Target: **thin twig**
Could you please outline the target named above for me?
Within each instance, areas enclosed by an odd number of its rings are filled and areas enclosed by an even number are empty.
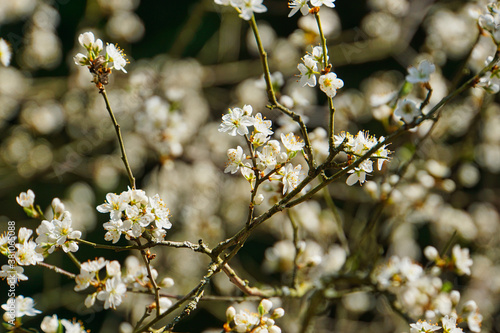
[[[71,273],[64,270],[56,266],[48,264],[44,262],[38,262],[37,265],[45,267],[55,271],[55,272],[66,276],[72,279],[75,279],[76,275],[76,274]]]
[[[117,121],[110,105],[107,94],[104,88],[99,91],[103,97],[109,114],[112,120],[116,133],[119,143],[122,155],[122,160],[125,166],[129,179],[130,184],[132,187],[132,189],[135,189],[135,179],[132,173],[130,165],[128,161],[124,145],[124,142],[121,133],[120,126]]]
[[[302,251],[301,250],[299,243],[299,239],[298,233],[299,229],[297,224],[292,215],[290,210],[288,210],[288,216],[292,227],[293,233],[293,242],[295,249],[295,253],[293,263],[292,279],[291,283],[291,287],[293,288],[297,288],[298,284],[298,271],[299,267],[298,262],[298,258]]]
[[[147,274],[152,286],[155,296],[156,308],[156,310],[157,318],[160,314],[160,303],[159,288],[152,274],[152,272],[150,264],[150,260],[145,250],[141,248],[140,253],[141,251],[141,256],[145,264],[147,270]],[[139,247],[141,245],[140,241],[138,238],[136,241]]]
[[[320,37],[321,44],[323,52],[323,64],[324,68],[328,68],[328,53],[326,43],[326,39],[323,31],[320,17],[319,12],[319,7],[318,10],[314,12],[314,16],[316,20]],[[328,96],[328,102],[330,118],[328,132],[329,136],[329,140],[330,154],[332,154],[334,147],[334,127],[335,119],[334,121],[335,113],[335,109],[333,103],[333,98]]]
[[[258,48],[264,74],[268,98],[271,104],[269,108],[273,109],[276,108],[278,109],[298,123],[305,143],[304,149],[308,157],[306,160],[310,170],[315,168],[315,162],[307,130],[307,128],[300,115],[298,115],[279,103],[276,97],[272,84],[270,70],[266,52],[264,49],[254,16],[253,15],[249,23],[253,32]]]

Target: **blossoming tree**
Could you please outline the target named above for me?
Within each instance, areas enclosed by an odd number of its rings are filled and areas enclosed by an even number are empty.
[[[260,61],[245,63],[259,72],[235,89],[240,96],[224,105],[223,115],[208,112],[209,94],[203,91],[201,72],[216,77],[217,67],[207,68],[193,60],[148,59],[145,64],[128,60],[123,49],[97,38],[100,34],[85,30],[76,39],[79,50],[71,56],[74,74],[67,78],[67,91],[34,107],[17,95],[0,95],[10,113],[22,108],[20,119],[44,140],[38,143],[20,126],[11,132],[4,149],[5,161],[15,161],[20,174],[34,181],[50,168],[61,183],[68,174],[89,174],[95,181],[95,187],[79,182],[69,185],[72,195],[62,200],[51,195],[50,205],[39,199],[39,189],[30,186],[14,198],[29,220],[24,226],[9,220],[0,239],[0,252],[7,258],[0,273],[9,288],[4,305],[3,327],[10,332],[82,332],[99,328],[84,316],[90,311],[115,314],[122,324],[103,325],[100,331],[141,332],[287,332],[338,331],[481,332],[483,325],[492,330],[497,309],[494,301],[499,291],[487,269],[499,269],[494,263],[499,215],[492,199],[495,183],[479,188],[481,174],[498,172],[500,110],[493,97],[499,91],[498,78],[500,5],[496,2],[459,4],[460,12],[402,0],[369,0],[370,13],[363,19],[363,43],[342,44],[354,31],[340,37],[340,20],[335,9],[348,4],[342,0],[294,0],[287,3],[258,0],[218,0],[198,6],[199,12],[214,10],[221,13],[221,37],[225,31],[224,20],[247,24],[250,49]],[[20,295],[24,285],[35,284],[34,271],[44,270],[49,279],[59,275],[69,281],[58,291],[73,295],[83,307],[68,319],[42,302],[49,292],[41,289],[37,295]],[[356,91],[349,72],[340,72],[343,64],[362,61],[379,47],[404,64],[399,72],[375,73]],[[108,35],[134,42],[145,28],[133,12],[135,2],[97,2],[101,9],[110,13]],[[32,51],[18,49],[0,38],[0,85],[9,80],[21,92],[24,62],[14,59],[18,50],[26,60]],[[412,55],[394,53],[423,21],[428,22],[426,45]],[[265,15],[284,16],[298,21],[299,29],[277,42]],[[31,9],[36,29],[55,34],[43,17],[59,17],[55,8],[42,2]],[[47,143],[58,129],[57,117],[64,117],[70,144],[60,149]],[[200,308],[216,319],[217,324],[198,325],[192,318],[202,318]],[[464,36],[454,36],[441,22],[464,29]],[[447,58],[462,63],[447,76]],[[101,226],[92,226],[95,211],[105,215]],[[51,63],[42,54],[33,67]],[[113,19],[126,16],[132,29]],[[101,152],[116,145],[117,151],[107,156]],[[479,145],[473,154],[467,154],[464,147]],[[463,189],[478,189],[477,199]],[[28,155],[34,171],[23,165]],[[470,248],[479,253],[473,261]],[[470,44],[465,32],[473,31]],[[31,150],[17,154],[20,147]],[[36,326],[30,318],[40,318]]]

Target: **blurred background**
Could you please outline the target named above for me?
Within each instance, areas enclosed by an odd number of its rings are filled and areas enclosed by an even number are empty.
[[[8,220],[16,220],[16,226],[36,229],[39,222],[27,218],[14,199],[21,191],[34,190],[37,204],[50,216],[51,199],[58,196],[73,215],[73,224],[88,240],[103,244],[105,214],[98,214],[95,207],[104,202],[107,192],[122,193],[128,185],[113,126],[87,68],[74,65],[73,56],[84,50],[78,43],[78,35],[89,30],[106,43],[117,43],[128,56],[127,74],[114,71],[106,89],[123,134],[128,156],[138,186],[151,196],[158,192],[170,209],[173,226],[166,239],[173,240],[205,241],[210,247],[235,233],[245,221],[250,193],[248,183],[236,175],[223,174],[227,149],[245,143],[217,131],[221,116],[230,107],[249,105],[272,121],[275,133],[299,132],[297,126],[276,111],[269,111],[260,61],[249,26],[231,8],[215,5],[212,0],[184,1],[110,0],[0,0],[0,36],[9,42],[14,53],[11,66],[0,68],[0,231],[6,230]],[[272,219],[256,231],[232,263],[242,278],[257,286],[288,284],[293,263],[288,254],[292,230],[289,219],[296,220],[311,252],[304,259],[325,255],[333,243],[353,250],[365,250],[366,255],[356,264],[374,265],[382,256],[399,255],[422,260],[422,249],[431,243],[441,249],[450,239],[472,249],[475,262],[472,276],[450,281],[469,299],[475,299],[485,317],[484,331],[498,331],[498,298],[500,290],[498,227],[500,152],[500,108],[494,97],[479,89],[471,89],[445,107],[439,121],[429,134],[432,120],[388,147],[394,152],[386,166],[363,186],[348,187],[343,178],[322,195]],[[388,103],[402,85],[408,67],[428,58],[438,67],[431,80],[433,92],[428,109],[483,66],[496,49],[489,36],[478,36],[477,17],[484,9],[485,1],[338,0],[334,9],[322,7],[320,13],[334,70],[345,85],[336,97],[336,132],[366,130],[378,137],[392,132],[399,126]],[[297,63],[319,41],[314,17],[297,14],[289,19],[286,0],[264,0],[268,12],[256,15],[279,99],[305,118],[320,160],[328,116],[325,96],[318,90],[297,85]],[[16,293],[33,297],[43,314],[80,319],[91,332],[114,332],[122,322],[135,322],[152,298],[130,294],[117,311],[102,311],[101,303],[88,310],[83,303],[87,293],[73,291],[74,281],[39,267],[25,267],[30,281],[20,283]],[[377,332],[409,331],[406,321],[390,310],[382,297],[360,291],[326,301],[313,327],[315,332],[355,332],[362,329]],[[207,257],[181,249],[154,249],[159,254],[154,265],[161,277],[172,277],[176,284],[166,292],[180,296],[196,285],[206,271]],[[179,332],[221,331],[228,302],[202,302],[196,312],[176,327]],[[289,300],[282,305],[292,315],[281,324],[283,332],[298,332],[302,322],[292,314],[303,313],[307,300]],[[76,255],[82,262],[100,256],[122,262],[131,254],[97,250],[82,245]],[[240,294],[221,273],[215,277],[206,294],[230,296]],[[76,269],[63,253],[54,253],[46,261],[76,273]],[[368,220],[376,225],[373,239],[360,245]],[[426,90],[415,85],[410,96],[423,102]],[[320,276],[324,271],[312,269],[302,274],[305,280]],[[271,191],[260,211],[270,206],[276,197]],[[29,326],[36,327],[44,316],[29,317]]]

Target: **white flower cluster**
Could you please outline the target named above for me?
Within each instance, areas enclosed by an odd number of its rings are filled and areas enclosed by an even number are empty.
[[[323,53],[323,48],[320,46],[314,46],[312,52],[313,53],[307,53],[302,59],[303,63],[298,64],[298,68],[300,72],[300,78],[299,83],[303,86],[315,87],[317,83],[316,75],[321,74],[318,81],[321,89],[328,97],[332,97],[336,96],[337,90],[344,86],[344,82],[338,78],[336,74],[332,72],[329,72],[322,74],[317,70],[323,67],[323,62],[324,58]]]
[[[258,313],[249,313],[251,312],[241,310],[237,313],[235,308],[231,306],[226,310],[227,321],[224,325],[224,332],[238,332],[273,333],[280,333],[282,329],[275,324],[275,319],[282,317],[284,314],[284,308],[276,308],[269,317],[268,315],[273,305],[271,301],[267,299],[263,299],[260,303],[258,309]]]
[[[308,0],[291,0],[288,5],[291,10],[288,16],[289,17],[290,17],[294,15],[300,10],[302,15],[304,16],[308,14],[309,12]],[[323,5],[328,6],[326,7],[335,8],[335,3],[334,5],[335,0],[310,0],[310,5],[314,7],[319,7]]]
[[[432,73],[434,73],[436,68],[434,64],[427,60],[423,60],[415,67],[410,65],[407,69],[408,73],[405,78],[405,81],[410,84],[406,88],[404,84],[400,91],[392,90],[396,87],[391,87],[389,91],[384,91],[381,93],[377,93],[370,96],[370,103],[373,108],[374,116],[378,119],[382,119],[389,116],[393,110],[393,115],[396,120],[409,124],[419,117],[423,115],[421,109],[414,100],[407,96],[409,94],[413,84],[417,84],[419,83],[430,89],[430,77]]]
[[[481,28],[489,32],[495,44],[498,45],[500,44],[500,4],[497,2],[490,2],[486,7],[486,13],[479,16],[478,21]]]
[[[478,311],[475,301],[469,301],[464,304],[461,312],[457,312],[457,306],[460,301],[460,292],[455,290],[449,291],[442,287],[445,285],[438,275],[441,271],[438,267],[434,267],[430,272],[426,272],[419,264],[415,263],[408,257],[400,258],[393,255],[387,263],[380,266],[374,271],[374,277],[380,290],[385,290],[395,295],[397,299],[397,304],[413,318],[420,318],[424,317],[428,320],[438,320],[441,318],[446,318],[447,325],[451,325],[451,321],[459,319],[459,322],[467,322],[469,330],[473,332],[480,332],[480,328],[482,320],[482,316]],[[417,332],[431,332],[431,328],[439,329],[440,327],[423,322],[414,324],[416,329],[424,329]],[[427,250],[426,256],[432,251]],[[461,264],[463,269],[465,264]],[[467,261],[467,265],[471,264]]]
[[[335,139],[334,143],[338,147],[343,144],[343,151],[347,153],[351,163],[355,161],[369,151],[373,147],[384,140],[384,137],[381,137],[377,140],[374,136],[370,136],[367,132],[359,131],[357,135],[354,136],[347,132],[343,132],[339,135],[335,135]],[[366,181],[366,175],[373,171],[373,161],[370,159],[366,159],[359,165],[348,172],[352,174],[347,178],[346,182],[350,187],[359,181],[360,185]],[[377,160],[377,166],[380,171],[385,160],[388,160],[389,151],[384,144],[370,158]]]
[[[99,57],[101,52],[103,49],[103,43],[101,39],[95,40],[94,34],[91,32],[86,32],[79,35],[78,40],[81,46],[87,50],[87,54],[78,53],[74,58],[75,64],[83,66],[88,66],[92,65],[95,60]],[[127,63],[125,56],[122,50],[118,48],[113,44],[108,44],[106,47],[106,53],[104,57],[104,62],[112,68],[117,70],[121,70],[126,73],[128,72],[124,68]]]
[[[124,67],[126,66],[127,62],[125,55],[121,49],[113,44],[108,44],[106,47],[106,55],[99,55],[103,49],[103,42],[99,39],[95,40],[94,34],[91,32],[86,32],[82,34],[81,33],[78,39],[81,46],[82,46],[87,50],[86,54],[79,53],[74,56],[74,61],[76,65],[87,66],[94,77],[92,82],[99,86],[106,85],[108,82],[108,77],[112,69],[120,70],[127,74],[127,72]]]
[[[36,230],[38,236],[34,242],[29,239],[33,231],[22,227],[19,231],[19,243],[15,245],[18,249],[17,254],[18,258],[17,262],[21,265],[34,265],[39,261],[43,261],[43,254],[52,254],[56,248],[60,247],[65,252],[76,252],[79,248],[77,242],[72,239],[81,238],[82,233],[72,228],[71,212],[65,210],[65,205],[57,198],[53,198],[51,205],[53,216],[52,221],[43,220]],[[31,189],[26,192],[22,192],[16,199],[17,203],[22,207],[29,216],[40,216],[40,214],[34,206],[35,194]],[[35,246],[34,250],[36,255],[32,253],[31,248]]]
[[[59,319],[55,313],[53,316],[45,316],[41,323],[41,328],[42,332],[47,333],[52,333],[63,332],[59,328],[61,324],[63,328],[64,326],[65,332],[78,333],[85,333],[90,332],[84,329],[83,323],[74,320],[72,321],[65,319]]]
[[[106,229],[105,239],[117,243],[123,233],[127,239],[138,238],[146,231],[150,232],[153,239],[159,242],[166,236],[166,230],[171,228],[172,224],[169,220],[169,210],[158,194],[149,198],[143,190],[130,189],[123,192],[119,195],[112,193],[106,194],[106,203],[97,206],[97,210],[102,213],[110,213],[110,221],[103,224],[105,231]]]
[[[152,285],[148,275],[148,270],[144,265],[140,265],[139,260],[133,256],[129,256],[125,262],[125,272],[122,274],[120,262],[116,261],[111,261],[100,258],[82,263],[80,269],[80,274],[76,276],[75,280],[76,284],[74,288],[75,291],[85,290],[90,286],[94,287],[96,291],[88,295],[84,303],[88,308],[95,304],[96,299],[104,302],[104,309],[110,308],[114,309],[121,304],[128,288],[136,290],[147,291],[151,289]],[[173,303],[167,298],[162,297],[160,300],[160,313],[168,309]],[[160,284],[161,287],[166,288],[173,286],[175,282],[170,278],[165,278]],[[156,280],[158,273],[153,267],[150,267],[152,277]],[[99,272],[106,266],[106,278],[99,277]]]
[[[94,61],[99,57],[101,52],[103,49],[103,43],[101,39],[95,40],[94,34],[91,32],[86,32],[79,35],[78,40],[81,46],[87,50],[87,54],[78,53],[74,58],[75,64],[83,66],[88,66],[92,65]],[[125,56],[122,50],[118,48],[113,44],[108,44],[106,47],[106,53],[104,57],[105,63],[116,70],[121,70],[126,73],[125,67],[127,63]]]
[[[39,262],[42,262],[44,259],[43,255],[37,250],[38,244],[30,238],[33,233],[33,230],[21,227],[18,232],[17,242],[15,245],[16,250],[15,253],[15,259],[17,264],[22,266],[35,265]],[[0,251],[4,256],[9,256],[9,238],[5,232],[0,238]],[[23,270],[16,266],[12,272],[12,273],[16,274],[18,280],[26,280],[25,276],[22,274]],[[2,267],[2,274],[5,274],[5,271]]]
[[[126,285],[122,281],[121,267],[118,261],[109,261],[102,258],[82,263],[80,269],[80,274],[76,276],[75,280],[76,284],[74,288],[75,291],[80,291],[85,289],[92,285],[100,290],[88,295],[85,301],[85,306],[90,307],[94,305],[96,298],[101,301],[104,301],[104,309],[112,308],[114,309],[121,304],[122,298],[126,293],[127,289]],[[103,279],[99,277],[99,271],[106,266],[106,277]]]
[[[36,230],[37,235],[39,235],[36,239],[37,247],[37,251],[42,252],[46,252],[50,254],[58,247],[62,248],[64,252],[76,252],[79,248],[77,242],[72,240],[81,237],[82,233],[77,230],[73,230],[72,225],[71,213],[65,210],[64,204],[57,198],[54,198],[52,202],[52,208],[54,215],[53,219],[49,222],[48,220],[43,220],[40,225]]]
[[[475,85],[478,87],[481,87],[487,92],[491,94],[497,94],[500,90],[500,70],[497,65],[490,71],[486,72],[484,76],[480,78],[479,82]],[[493,62],[493,57],[489,56],[485,62],[485,65],[489,65],[492,60]]]
[[[185,119],[183,113],[174,106],[175,104],[171,104],[159,96],[152,96],[145,100],[143,112],[137,112],[135,115],[135,127],[137,132],[141,134],[142,138],[151,146],[161,154],[169,156],[177,156],[181,155],[183,151],[181,140],[188,130],[188,126]]]
[[[259,113],[254,116],[252,115],[253,109],[251,105],[246,105],[242,108],[237,108],[229,109],[229,113],[222,117],[222,122],[219,127],[219,132],[226,132],[232,136],[240,135],[245,137],[252,143],[254,150],[255,166],[248,160],[252,157],[247,157],[240,146],[235,149],[229,149],[227,153],[229,161],[224,171],[233,174],[240,170],[242,174],[252,185],[256,178],[254,170],[254,166],[260,173],[260,177],[268,177],[269,180],[281,180],[283,185],[283,194],[294,190],[304,177],[301,164],[293,166],[290,162],[305,145],[303,142],[292,133],[285,134],[281,134],[281,141],[286,151],[282,151],[279,141],[275,140],[270,140],[270,136],[274,133],[271,129],[273,121],[267,120]],[[253,126],[252,134],[247,128]],[[250,137],[246,136],[250,133]]]
[[[442,328],[444,333],[460,333],[464,331],[457,326],[456,318],[454,317],[445,316],[441,319],[442,327],[436,324],[432,324],[428,322],[424,321],[419,321],[415,323],[410,324],[410,333],[424,332],[428,333],[440,330]]]
[[[232,6],[240,13],[239,16],[243,19],[249,21],[252,17],[254,12],[257,13],[262,13],[267,11],[267,7],[262,4],[264,0],[214,0],[215,4],[226,6]]]
[[[437,250],[433,246],[428,246],[424,249],[424,253],[427,259],[434,262],[437,267],[452,267],[457,275],[471,275],[471,267],[473,263],[472,259],[470,258],[469,249],[467,248],[461,248],[458,244],[453,247],[452,252],[452,258],[441,258]]]

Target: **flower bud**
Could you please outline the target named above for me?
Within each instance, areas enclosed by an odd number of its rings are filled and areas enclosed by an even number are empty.
[[[280,327],[276,326],[271,326],[273,327],[269,327],[268,330],[269,333],[281,333],[281,331]]]
[[[234,307],[231,306],[227,308],[226,313],[227,322],[228,322],[232,321],[236,313],[236,311]]]
[[[284,309],[282,308],[276,308],[273,312],[271,318],[275,319],[278,318],[283,317],[285,313]]]
[[[424,254],[427,259],[431,261],[435,261],[438,257],[439,259],[439,254],[436,248],[432,246],[427,246],[424,250]]]
[[[169,288],[173,286],[175,285],[173,284],[175,284],[173,279],[168,277],[167,277],[163,279],[161,283],[161,286],[165,288]]]
[[[263,299],[260,304],[259,307],[259,313],[262,315],[268,313],[272,307],[272,305],[273,305],[271,301],[267,299]]]
[[[464,312],[476,312],[477,308],[477,305],[475,301],[471,300],[469,300],[464,304],[463,309]]]
[[[459,303],[460,299],[460,292],[456,290],[454,290],[450,292],[450,298],[452,302],[453,305],[455,305]]]
[[[272,327],[275,323],[276,322],[272,319],[268,318],[265,321],[265,325],[268,327]]]
[[[93,306],[95,302],[97,294],[97,292],[88,295],[85,300],[84,303],[87,308],[89,308]]]
[[[159,301],[160,305],[160,314],[162,314],[172,306],[172,302],[169,298],[165,297],[160,297]]]
[[[281,152],[277,157],[277,162],[281,164],[285,163],[288,159],[288,154],[285,152]]]
[[[93,33],[91,32],[86,32],[84,33],[79,35],[78,42],[79,40],[80,45],[88,49],[92,47],[92,44],[94,44],[95,38]]]
[[[379,188],[377,183],[373,181],[368,181],[365,183],[364,190],[374,199],[378,198],[379,194]]]
[[[120,264],[119,262],[115,260],[107,263],[106,266],[107,275],[110,276],[110,277],[119,275],[121,273],[121,269]]]
[[[259,194],[255,197],[254,201],[255,205],[260,205],[264,200],[264,195],[260,194]]]

